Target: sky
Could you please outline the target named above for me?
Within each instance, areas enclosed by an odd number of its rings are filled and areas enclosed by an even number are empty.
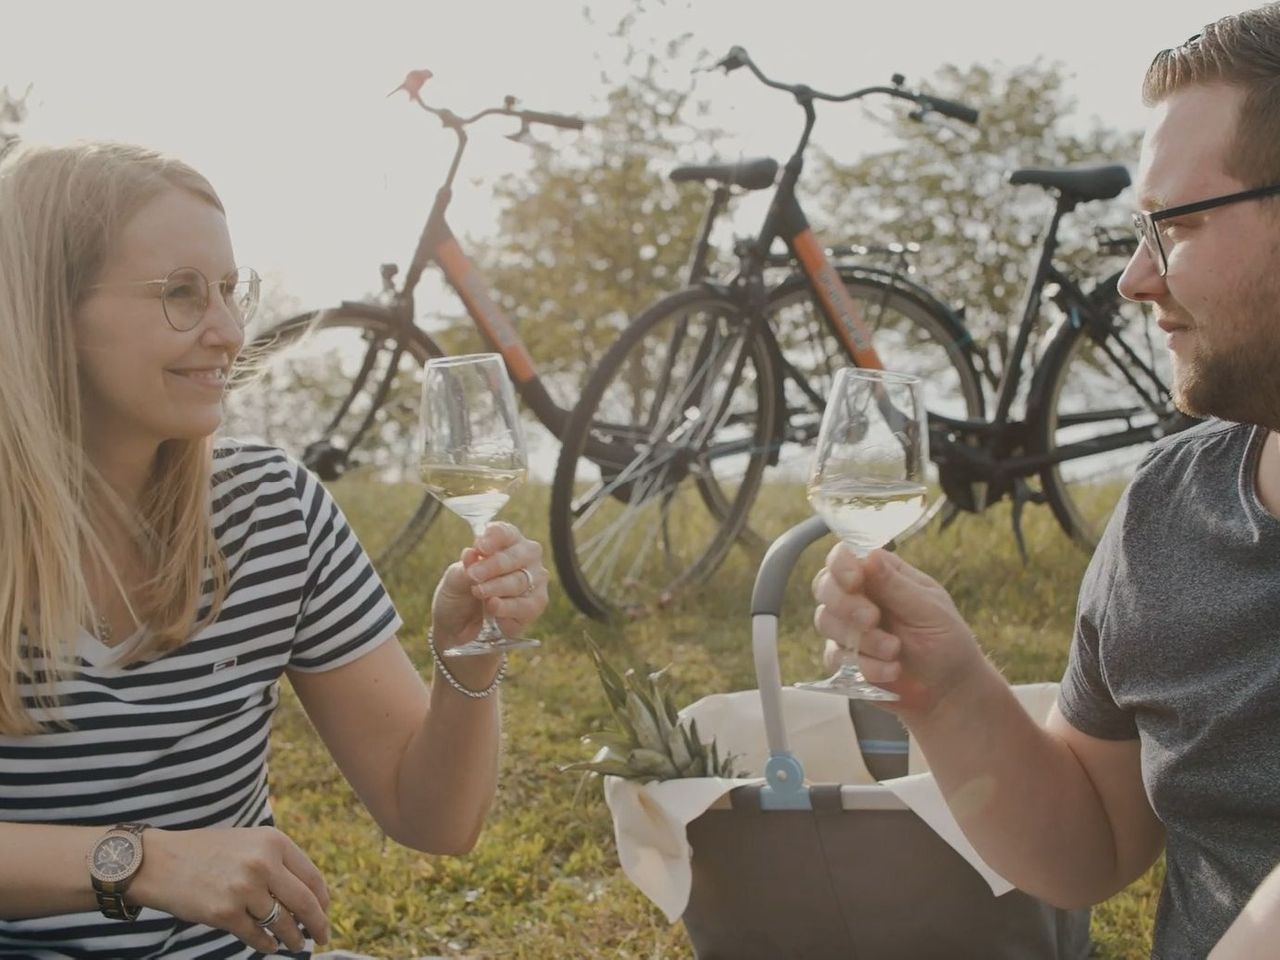
[[[1062,64],[1082,123],[1094,117],[1116,128],[1141,129],[1145,115],[1138,96],[1141,75],[1155,50],[1181,42],[1211,20],[1239,9],[1237,0],[903,0],[897,2],[712,0],[469,0],[451,3],[366,0],[356,3],[222,0],[218,3],[43,0],[0,0],[0,82],[19,94],[31,83],[24,137],[53,142],[92,136],[134,141],[175,153],[208,176],[226,204],[239,262],[257,267],[275,289],[310,307],[359,296],[377,287],[380,261],[407,262],[452,150],[451,136],[400,96],[386,97],[410,69],[428,67],[435,75],[423,92],[427,102],[471,113],[514,94],[525,108],[591,116],[626,74],[620,41],[610,35],[623,15],[634,12],[633,41],[663,41],[687,32],[689,54],[668,64],[673,83],[688,82],[692,68],[742,44],[766,73],[835,92],[884,81],[896,71],[915,84],[945,63],[1021,65],[1037,58]],[[798,113],[791,101],[740,74],[698,73],[695,90],[712,106],[711,122],[730,134],[721,148],[731,154],[782,153],[794,143]],[[495,229],[492,184],[527,169],[529,149],[503,139],[510,127],[475,128],[449,218],[461,236],[481,238]],[[868,125],[854,106],[839,116],[823,114],[815,141],[841,159],[854,160],[867,143]],[[565,147],[576,134],[556,131],[540,135],[554,147]]]

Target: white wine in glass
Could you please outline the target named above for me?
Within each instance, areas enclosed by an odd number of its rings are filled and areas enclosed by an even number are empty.
[[[471,523],[478,520],[482,527],[498,514],[508,501],[511,495],[525,480],[527,471],[523,468],[478,467],[431,464],[423,463],[420,476],[430,492],[450,511]]]
[[[514,390],[501,357],[495,353],[431,359],[425,368],[420,412],[419,471],[426,488],[449,510],[467,522],[477,537],[500,511],[527,475],[527,454]],[[503,650],[540,645],[531,638],[508,638],[486,612],[481,632],[473,641],[441,651],[446,656],[484,655]]]
[[[926,511],[927,422],[919,378],[885,371],[848,368],[838,371],[823,416],[808,487],[809,502],[836,535],[861,556],[887,544],[916,524]],[[897,694],[867,682],[856,665],[856,655],[851,654],[832,677],[816,682],[795,684],[800,688],[837,694],[856,699],[897,701]]]

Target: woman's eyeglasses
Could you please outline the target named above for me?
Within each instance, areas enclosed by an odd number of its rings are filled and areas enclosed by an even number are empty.
[[[254,269],[246,267],[238,268],[219,280],[209,281],[202,272],[193,267],[180,267],[171,271],[162,279],[93,285],[89,289],[121,287],[141,287],[157,291],[167,321],[174,330],[181,332],[189,331],[199,324],[208,310],[212,290],[216,288],[226,308],[242,329],[251,320],[259,301],[261,279]]]

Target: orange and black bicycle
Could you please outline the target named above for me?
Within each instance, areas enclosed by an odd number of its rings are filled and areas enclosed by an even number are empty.
[[[878,94],[910,102],[915,110],[973,122],[978,114],[969,107],[908,89],[901,79],[838,96],[769,80],[738,47],[717,65],[728,70],[746,66],[766,85],[791,93],[806,113],[801,139],[783,169],[772,159],[679,168],[671,179],[717,184],[697,250],[702,251],[729,184],[745,190],[774,189],[760,233],[736,244],[737,267],[730,277],[696,276],[689,287],[664,298],[639,315],[602,359],[566,427],[552,493],[551,536],[560,581],[577,606],[597,617],[639,612],[702,580],[718,568],[732,544],[743,536],[765,542],[783,528],[752,509],[764,479],[802,482],[833,373],[841,366],[881,367],[918,374],[924,379],[927,409],[963,417],[981,417],[984,396],[960,318],[896,265],[833,258],[811,229],[796,192],[819,101],[844,102]]]
[[[256,336],[247,349],[249,374],[229,394],[227,433],[259,437],[292,453],[323,480],[340,504],[358,516],[361,542],[382,569],[392,566],[416,545],[441,508],[418,480],[413,441],[417,425],[421,368],[429,358],[445,355],[438,341],[416,321],[415,292],[425,271],[434,264],[457,295],[488,348],[502,355],[525,406],[555,435],[561,435],[571,412],[552,400],[525,343],[511,320],[494,300],[480,272],[468,258],[446,221],[454,181],[468,141],[467,128],[480,120],[497,116],[520,124],[510,139],[521,140],[530,127],[540,125],[576,131],[585,125],[580,118],[516,108],[514,99],[467,117],[422,102],[411,73],[404,86],[412,100],[456,135],[456,147],[402,282],[396,286],[397,265],[381,265],[382,293],[373,301],[342,301],[337,307],[295,315]]]

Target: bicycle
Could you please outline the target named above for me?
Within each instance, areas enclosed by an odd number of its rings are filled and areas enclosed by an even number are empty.
[[[445,220],[453,185],[468,140],[466,128],[484,118],[498,116],[519,121],[518,141],[534,124],[579,131],[585,122],[575,117],[515,108],[515,98],[467,117],[423,103],[411,75],[403,86],[412,100],[456,135],[456,146],[444,180],[437,192],[402,283],[396,287],[397,265],[381,265],[381,293],[377,302],[343,301],[335,308],[298,314],[255,337],[247,349],[248,371],[229,393],[227,431],[257,434],[289,451],[323,480],[341,504],[362,518],[360,537],[379,567],[386,569],[402,559],[422,537],[441,507],[418,480],[412,441],[417,427],[419,372],[429,358],[445,355],[441,345],[415,321],[414,293],[426,269],[433,264],[460,298],[472,323],[490,349],[502,355],[524,404],[554,434],[561,435],[570,414],[549,395],[531,355],[513,323],[490,296],[482,276],[463,251]]]
[[[1082,202],[1115,198],[1130,182],[1124,166],[1014,172],[1011,182],[1037,185],[1057,195],[1013,348],[996,385],[994,415],[987,419],[979,369],[984,360],[958,313],[899,269],[830,261],[810,229],[795,192],[819,100],[840,103],[876,94],[913,102],[917,118],[936,113],[972,124],[977,113],[966,106],[908,90],[902,78],[839,96],[771,80],[737,46],[716,65],[727,72],[746,66],[764,85],[792,94],[806,119],[757,236],[737,244],[738,269],[726,279],[706,278],[650,306],[625,330],[591,377],[566,429],[552,491],[551,540],[562,586],[580,608],[599,618],[645,611],[713,574],[744,527],[766,475],[784,491],[801,484],[833,369],[848,364],[913,372],[925,378],[931,450],[948,522],[961,511],[978,512],[1007,497],[1012,500],[1014,533],[1022,550],[1021,512],[1027,502],[1048,502],[1061,528],[1082,545],[1092,545],[1123,483],[1099,482],[1099,472],[1126,478],[1145,445],[1192,422],[1173,408],[1167,366],[1156,354],[1147,316],[1117,295],[1115,274],[1086,291],[1053,261],[1061,218]],[[800,496],[771,495],[749,519],[765,540],[807,511]],[[1032,372],[1022,417],[1015,416],[1031,334],[1050,308],[1061,313]],[[744,181],[762,161],[699,167],[678,176],[718,183]],[[764,281],[774,240],[785,241],[790,270],[779,283]]]
[[[678,168],[671,179],[716,184],[696,251],[702,251],[731,184],[745,190],[774,189],[759,236],[736,244],[737,271],[723,282],[709,276],[697,252],[689,273],[695,282],[644,310],[607,352],[583,391],[565,435],[552,489],[551,540],[562,586],[580,608],[597,617],[644,608],[710,576],[736,541],[768,467],[777,476],[799,481],[798,452],[816,436],[827,384],[844,355],[865,366],[887,366],[920,374],[927,382],[927,406],[962,417],[982,415],[984,398],[965,329],[957,315],[899,269],[831,258],[811,230],[795,191],[815,118],[814,100],[849,101],[876,93],[911,102],[919,110],[974,123],[977,113],[966,106],[907,89],[897,75],[890,86],[872,86],[840,97],[798,87],[807,118],[799,142],[778,179],[778,164],[766,159]],[[782,264],[788,269],[781,280],[766,279],[766,272]],[[841,339],[839,350],[828,349],[823,328]],[[775,239],[786,241],[787,255],[770,252]],[[753,518],[754,541],[767,527]]]

